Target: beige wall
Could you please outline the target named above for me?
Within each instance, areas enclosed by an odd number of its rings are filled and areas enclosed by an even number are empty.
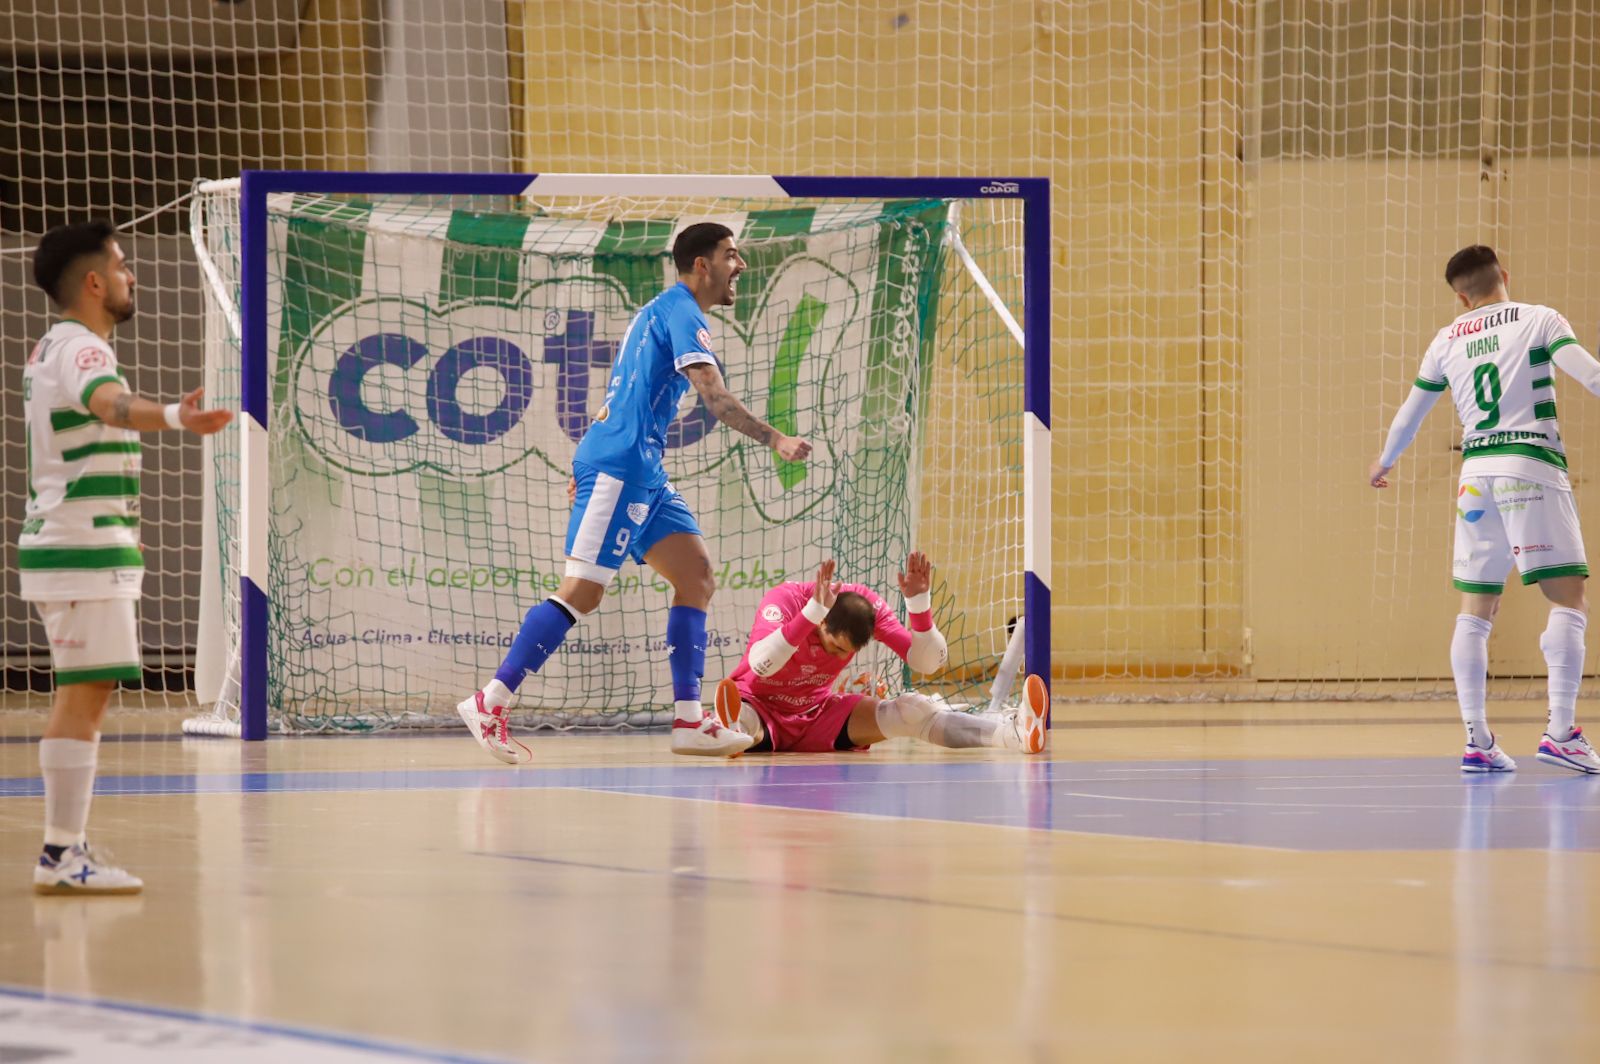
[[[1427,337],[1452,310],[1438,275],[1444,255],[1469,240],[1494,240],[1516,273],[1517,295],[1562,306],[1585,338],[1600,312],[1581,268],[1593,246],[1600,112],[1581,44],[1600,38],[1600,16],[1578,0],[1489,12],[1443,0],[1420,4],[1386,0],[969,0],[909,5],[900,0],[635,0],[509,0],[515,167],[531,170],[1047,175],[1054,181],[1054,658],[1063,676],[1431,677],[1447,673],[1442,631],[1454,609],[1446,580],[1454,430],[1437,410],[1392,494],[1379,498],[1360,479]],[[374,0],[317,0],[304,11],[296,53],[283,58],[270,126],[288,130],[273,150],[312,165],[361,165]],[[925,477],[921,504],[928,545],[973,625],[993,628],[1007,619],[988,603],[998,568],[971,556],[972,524],[959,499],[1004,516],[1014,484],[969,472],[1007,464],[1002,443],[965,428],[930,440],[932,452],[974,457]],[[983,417],[984,406],[943,366],[933,382],[934,426]],[[1562,391],[1563,425],[1579,461],[1593,432],[1588,406]],[[1537,649],[1497,639],[1497,670],[1538,671]],[[1508,596],[1505,621],[1529,620],[1537,605],[1525,594]]]
[[[1365,473],[1434,333],[1460,311],[1442,280],[1443,263],[1460,246],[1481,241],[1496,244],[1512,276],[1513,298],[1554,305],[1571,318],[1582,342],[1593,347],[1600,295],[1581,265],[1600,235],[1600,221],[1591,210],[1600,181],[1600,166],[1589,160],[1531,159],[1507,163],[1503,183],[1519,188],[1513,204],[1485,180],[1476,162],[1283,162],[1262,164],[1251,191],[1255,219],[1248,243],[1244,380],[1248,613],[1257,678],[1447,678],[1449,633],[1459,598],[1449,584],[1460,429],[1447,395],[1432,413],[1384,494],[1365,485]],[[1575,383],[1556,375],[1560,420],[1584,527],[1600,529],[1600,493],[1585,489],[1586,473],[1600,458],[1600,409]],[[1526,675],[1544,672],[1536,637],[1545,607],[1535,590],[1510,585],[1496,627],[1510,635],[1491,641],[1492,672]]]
[[[523,56],[522,164],[532,170],[1045,175],[1054,180],[1055,659],[1065,674],[1184,671],[1224,664],[1239,625],[1236,523],[1229,505],[1237,494],[1232,408],[1237,268],[1238,162],[1203,162],[1208,149],[1221,160],[1222,127],[1237,129],[1242,90],[1243,5],[1191,0],[1155,4],[995,2],[927,4],[777,0],[753,6],[689,0],[618,5],[591,0],[526,0],[520,6]],[[968,509],[952,501],[987,496],[986,466],[977,461],[962,471],[938,470],[925,479],[922,506],[930,550],[973,542]],[[984,577],[951,560],[945,567],[959,598],[982,604]],[[946,390],[936,401],[974,413],[974,403]],[[1206,283],[1234,293],[1206,296]],[[966,437],[942,444],[963,451]]]

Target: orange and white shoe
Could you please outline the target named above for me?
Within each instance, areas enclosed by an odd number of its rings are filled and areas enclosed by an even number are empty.
[[[1014,729],[1016,748],[1027,754],[1038,754],[1044,751],[1047,741],[1049,705],[1049,694],[1044,682],[1036,675],[1028,675],[1025,680],[1023,692],[1023,703],[1012,722]]]

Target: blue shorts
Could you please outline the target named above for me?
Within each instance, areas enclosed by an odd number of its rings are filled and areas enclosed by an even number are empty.
[[[569,520],[565,544],[567,558],[566,575],[608,585],[627,558],[642,562],[645,554],[665,537],[680,533],[703,535],[683,498],[669,483],[654,489],[636,486],[580,463],[574,463],[577,495]]]

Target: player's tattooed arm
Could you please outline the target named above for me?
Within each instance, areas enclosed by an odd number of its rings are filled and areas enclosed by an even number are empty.
[[[775,447],[783,434],[754,415],[727,388],[721,372],[715,365],[707,363],[689,366],[684,371],[714,417],[732,429],[768,447]]]
[[[757,417],[727,389],[723,376],[715,364],[706,363],[688,366],[683,371],[695,387],[711,414],[732,429],[774,450],[786,461],[802,461],[810,454],[811,446],[808,441],[786,435]]]
[[[217,432],[232,420],[232,412],[225,410],[201,408],[203,389],[197,389],[182,397],[179,403],[166,405],[141,397],[129,390],[119,381],[106,381],[91,392],[85,403],[90,412],[108,426],[146,432],[180,427],[194,434],[204,435]],[[177,423],[168,418],[169,412],[176,415]]]

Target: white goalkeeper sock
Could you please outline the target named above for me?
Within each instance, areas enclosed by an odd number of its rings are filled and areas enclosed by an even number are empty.
[[[1466,729],[1468,744],[1487,750],[1493,746],[1493,738],[1486,719],[1487,644],[1492,626],[1490,621],[1468,614],[1458,614],[1451,646],[1451,664],[1462,719]]]
[[[953,749],[1004,746],[1003,721],[940,708],[927,697],[911,692],[905,692],[894,698],[880,701],[876,709],[876,720],[879,730],[887,737],[910,737],[939,746]]]
[[[1587,617],[1582,611],[1564,607],[1553,607],[1550,611],[1547,627],[1540,639],[1540,646],[1547,663],[1549,718],[1547,732],[1557,740],[1570,738],[1575,724],[1575,706],[1581,681],[1585,652],[1584,637]]]

